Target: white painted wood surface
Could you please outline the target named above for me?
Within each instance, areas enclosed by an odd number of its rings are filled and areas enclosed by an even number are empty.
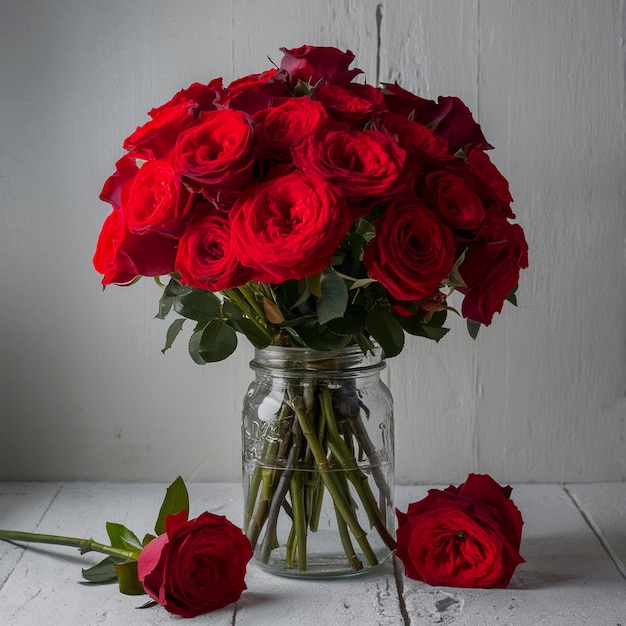
[[[519,566],[507,590],[435,588],[403,577],[401,564],[384,566],[380,572],[343,581],[298,581],[272,576],[251,566],[246,577],[248,588],[237,603],[209,615],[184,621],[189,624],[244,625],[302,625],[337,624],[354,626],[452,624],[459,626],[483,626],[491,624],[569,626],[615,626],[626,623],[626,576],[615,556],[624,554],[624,504],[626,500],[626,483],[581,485],[527,484],[515,486],[512,495],[525,520],[521,552],[527,562]],[[17,545],[0,542],[0,623],[9,626],[29,626],[40,623],[86,626],[98,624],[165,624],[181,622],[160,607],[138,610],[144,598],[122,596],[113,585],[80,585],[80,568],[98,561],[98,555],[80,555],[73,549],[53,546]],[[151,528],[166,486],[157,484],[37,483],[0,483],[0,527],[106,539],[105,521],[119,521],[140,533]],[[241,493],[239,484],[190,484],[192,517],[207,509],[226,516],[236,523],[241,522]],[[405,511],[407,504],[426,495],[426,486],[405,486],[397,489],[397,506]]]
[[[147,280],[129,289],[109,288],[103,295],[91,261],[97,235],[108,208],[97,197],[121,152],[122,139],[147,119],[146,112],[192,82],[223,76],[225,81],[269,67],[268,55],[278,61],[280,46],[331,45],[352,49],[369,82],[395,80],[424,96],[459,95],[474,112],[495,149],[491,156],[511,182],[515,210],[529,240],[531,268],[522,275],[518,309],[509,307],[472,343],[459,320],[439,346],[412,338],[401,356],[391,361],[387,376],[396,399],[397,479],[405,483],[461,482],[469,471],[489,472],[502,482],[626,480],[626,374],[625,167],[624,0],[549,0],[153,0],[102,2],[95,0],[0,0],[0,347],[0,480],[167,481],[179,474],[189,480],[236,480],[239,475],[239,411],[247,384],[250,347],[243,345],[226,363],[201,367],[190,362],[183,339],[165,356],[160,354],[167,324],[153,319],[159,290]]]

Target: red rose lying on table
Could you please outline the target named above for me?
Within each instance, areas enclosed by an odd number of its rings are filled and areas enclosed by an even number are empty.
[[[502,487],[487,475],[470,474],[465,483],[457,487],[451,486],[443,490],[431,489],[425,498],[409,505],[406,514],[398,511],[397,554],[404,564],[406,576],[437,586],[503,588],[507,586],[517,565],[525,561],[518,552],[521,541],[522,515],[510,498],[511,487]]]

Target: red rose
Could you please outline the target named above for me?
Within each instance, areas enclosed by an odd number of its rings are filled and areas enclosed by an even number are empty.
[[[347,70],[356,56],[350,51],[343,52],[333,47],[318,47],[306,45],[294,49],[280,48],[284,55],[279,68],[285,71],[289,78],[289,84],[293,89],[300,80],[313,86],[324,83],[343,85],[348,83],[357,75],[363,72],[359,69]]]
[[[134,159],[124,154],[116,163],[116,172],[109,177],[105,182],[99,197],[102,200],[110,203],[114,208],[119,209],[122,203],[121,195],[123,189],[128,182],[132,180],[137,173],[139,169]]]
[[[197,103],[200,111],[212,110],[216,109],[215,102],[224,92],[222,78],[215,78],[206,85],[195,82],[185,89],[181,90],[176,94],[167,102],[160,106],[152,109],[149,113],[150,117],[155,117],[160,113],[167,109],[177,106],[181,103],[191,101]]]
[[[198,124],[186,130],[179,138],[170,156],[170,162],[177,173],[181,175],[194,191],[201,191],[210,200],[218,202],[228,202],[232,193],[240,191],[249,185],[254,179],[254,160],[257,150],[254,123],[251,117],[242,112],[223,109],[201,113]]]
[[[492,162],[487,154],[481,150],[472,150],[469,155],[467,162],[470,170],[481,182],[485,190],[481,192],[487,206],[496,205],[504,216],[513,218],[514,216],[509,205],[513,200],[509,188],[508,180],[503,176]]]
[[[454,263],[455,251],[452,231],[440,221],[436,214],[428,208],[418,198],[410,198],[392,203],[375,223],[376,235],[366,248],[363,261],[370,277],[380,282],[395,299],[402,301],[418,300],[432,294],[451,270]]]
[[[143,548],[138,559],[138,576],[147,594],[170,612],[185,617],[194,617],[207,612],[219,609],[238,600],[246,586],[245,581],[246,566],[252,555],[249,541],[242,531],[225,517],[206,512],[192,520],[188,520],[188,511],[166,517],[166,532],[154,539]]]
[[[445,161],[451,158],[448,154],[448,145],[445,139],[435,134],[431,129],[420,123],[394,113],[387,113],[381,121],[381,129],[392,137],[403,148],[411,155],[437,161]]]
[[[339,121],[351,123],[362,122],[369,119],[374,114],[385,110],[382,91],[369,85],[353,84],[342,86],[325,84],[316,90],[316,96],[330,114]]]
[[[192,101],[184,101],[160,111],[149,121],[140,127],[124,141],[123,147],[130,151],[131,156],[146,160],[163,158],[167,156],[177,140],[180,133],[194,123],[198,109],[198,104]]]
[[[128,284],[139,276],[159,276],[167,274],[174,270],[174,262],[176,254],[176,240],[162,236],[156,233],[151,233],[141,236],[130,233],[120,210],[114,209],[105,221],[101,230],[93,259],[93,263],[96,270],[103,275],[102,284]]]
[[[191,202],[191,195],[175,176],[171,165],[164,159],[148,161],[141,167],[133,179],[124,188],[121,195],[123,213],[129,230],[134,234],[141,235],[150,232],[158,232],[166,236],[180,237],[185,227],[183,219],[187,213]]]
[[[491,322],[494,314],[500,312],[504,302],[511,291],[518,283],[520,269],[528,267],[528,246],[522,229],[519,225],[510,223],[503,217],[495,216],[487,220],[479,239],[469,244],[463,261],[459,267],[459,272],[466,286],[457,289],[465,294],[462,306],[462,316],[488,326]]]
[[[366,196],[372,201],[374,196],[383,198],[400,193],[407,186],[402,173],[407,153],[393,139],[377,130],[360,131],[347,126],[341,126],[334,129],[323,129],[306,137],[292,148],[293,161],[299,169],[310,172],[339,186],[347,198],[360,198]]]
[[[283,160],[290,160],[290,149],[293,144],[318,128],[329,118],[322,104],[307,97],[290,98],[277,106],[263,109],[254,114],[253,118],[257,124],[257,131],[262,155]]]
[[[230,221],[227,215],[213,212],[191,222],[182,237],[179,243],[176,261],[176,269],[180,274],[184,284],[212,291],[219,291],[236,287],[244,284],[254,278],[255,272],[249,268],[242,266],[232,250]]]
[[[472,178],[460,168],[442,169],[431,172],[425,177],[425,199],[428,205],[438,213],[444,222],[452,228],[468,231],[475,231],[479,229],[485,218],[485,210],[482,200],[476,191]]]
[[[293,96],[285,84],[285,74],[274,69],[262,73],[239,78],[228,85],[223,96],[216,102],[220,107],[243,111],[251,115],[262,109],[273,106],[275,101]]]
[[[232,244],[236,255],[243,264],[266,273],[266,277],[257,279],[276,284],[289,279],[298,279],[320,272],[330,264],[333,255],[352,223],[352,217],[344,199],[336,188],[322,180],[311,179],[297,171],[254,186],[239,197],[231,211],[232,227]]]
[[[474,120],[471,112],[465,104],[457,97],[439,97],[437,102],[421,98],[402,88],[397,85],[389,84],[384,84],[385,102],[390,111],[401,114],[427,126],[439,135],[447,140],[451,154],[455,154],[461,148],[467,153],[475,148],[485,150],[493,147],[486,140],[479,125]]]
[[[423,500],[410,504],[406,514],[398,511],[397,556],[403,561],[406,576],[429,584],[457,587],[503,588],[507,586],[517,566],[524,561],[519,552],[523,522],[521,514],[510,498],[511,487],[501,487],[490,476],[470,474],[465,483],[458,487],[451,486],[444,490],[431,489]]]

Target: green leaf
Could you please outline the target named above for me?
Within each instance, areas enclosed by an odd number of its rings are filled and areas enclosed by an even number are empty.
[[[183,318],[178,318],[171,323],[166,334],[166,341],[165,345],[161,351],[163,354],[172,347],[173,343],[178,335],[182,330],[185,319]]]
[[[243,311],[235,304],[231,301],[226,299],[222,303],[222,311],[223,315],[229,319],[234,319],[239,320],[244,317]]]
[[[467,323],[467,328],[469,333],[471,337],[475,340],[480,329],[481,325],[480,323],[475,321],[468,318],[466,321]]]
[[[518,306],[516,293],[518,289],[518,285],[516,285],[509,293],[507,296],[506,300],[515,306]]]
[[[338,350],[348,345],[352,339],[352,335],[339,335],[331,331],[328,327],[316,325],[311,326],[307,326],[298,330],[299,336],[304,343],[311,349],[322,351]]]
[[[246,318],[240,319],[231,319],[228,323],[237,331],[245,335],[255,348],[262,349],[270,345],[271,341],[270,337],[259,329],[254,322]]]
[[[402,350],[404,346],[404,331],[401,325],[387,309],[381,307],[377,307],[368,312],[366,319],[366,328],[382,349],[386,358],[390,358],[399,354]]]
[[[144,547],[154,539],[156,538],[156,536],[148,533],[148,534],[145,535],[142,541],[142,546]]]
[[[177,280],[171,279],[167,286],[164,289],[159,302],[159,310],[156,317],[163,320],[171,310],[174,300],[178,297],[192,292],[192,288],[190,287],[181,285]]]
[[[115,568],[113,557],[109,556],[99,563],[87,569],[82,569],[82,576],[90,583],[100,583],[111,582],[117,580],[117,572]]]
[[[320,281],[320,290],[321,296],[317,301],[317,315],[320,325],[325,324],[331,320],[342,317],[345,313],[348,302],[348,290],[343,279],[338,276],[333,272],[328,270],[323,272]]]
[[[222,317],[221,304],[220,299],[212,292],[196,289],[191,292],[178,298],[174,302],[173,307],[175,311],[184,317],[190,319],[197,321],[207,321]]]
[[[310,292],[317,297],[321,297],[321,289],[320,285],[322,273],[320,273],[305,277],[306,284]]]
[[[138,564],[136,560],[131,562],[123,563],[114,563],[115,571],[116,569],[120,592],[127,595],[141,595],[146,593],[138,577]]]
[[[190,338],[189,347],[189,352],[192,358],[196,363],[201,364],[220,361],[225,359],[233,353],[237,346],[237,339],[235,330],[227,323],[222,320],[215,320],[208,323],[202,328],[194,332]]]
[[[187,489],[183,480],[180,476],[167,488],[165,497],[160,509],[155,527],[155,534],[160,535],[165,532],[165,518],[170,515],[178,513],[184,510],[189,510],[189,498]]]
[[[396,318],[404,330],[411,335],[419,336],[438,341],[448,333],[450,329],[442,327],[446,317],[446,311],[435,312],[429,323],[423,323],[418,315],[408,316],[404,316],[398,315]]]
[[[136,552],[138,557],[143,546],[135,534],[123,525],[118,523],[108,522],[106,524],[106,528],[112,547]]]

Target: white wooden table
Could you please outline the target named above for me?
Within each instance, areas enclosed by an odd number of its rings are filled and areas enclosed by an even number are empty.
[[[0,541],[0,626],[31,626],[42,624],[70,626],[185,623],[225,625],[404,625],[439,624],[472,625],[626,626],[626,482],[584,485],[515,485],[512,496],[525,520],[521,553],[527,561],[518,568],[507,590],[435,588],[403,577],[401,563],[389,563],[376,573],[342,581],[300,581],[269,575],[250,565],[246,579],[248,587],[237,604],[207,615],[184,621],[157,606],[139,611],[147,596],[123,596],[114,585],[82,585],[80,571],[103,557],[94,553],[81,556],[72,548],[39,545],[19,546]],[[140,536],[152,528],[166,485],[75,483],[0,483],[0,528],[87,537],[106,542],[105,521],[125,523]],[[239,485],[211,484],[189,484],[192,517],[206,510],[228,516],[234,523],[241,524],[241,493]],[[396,504],[400,509],[425,495],[427,487],[397,487]]]

